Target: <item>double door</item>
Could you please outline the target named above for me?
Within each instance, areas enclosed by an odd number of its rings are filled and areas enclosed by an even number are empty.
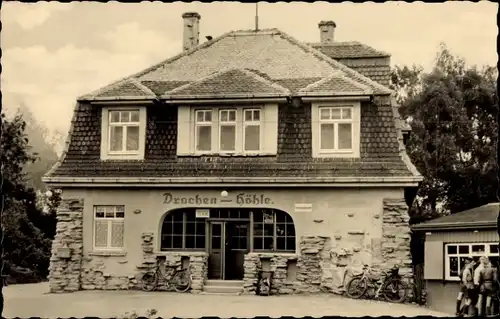
[[[242,221],[209,221],[209,264],[208,275],[209,279],[230,280],[239,280],[243,279],[243,267],[244,257],[249,248],[249,223]]]

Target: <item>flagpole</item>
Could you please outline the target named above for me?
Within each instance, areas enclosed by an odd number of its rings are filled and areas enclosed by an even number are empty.
[[[255,14],[255,31],[258,31],[259,30],[258,25],[258,4],[256,1]]]

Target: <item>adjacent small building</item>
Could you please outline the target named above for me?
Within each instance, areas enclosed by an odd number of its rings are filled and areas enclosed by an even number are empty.
[[[428,306],[436,310],[451,313],[455,313],[456,298],[459,291],[459,273],[464,264],[464,259],[468,257],[478,260],[482,256],[488,256],[493,263],[497,263],[499,258],[499,236],[497,230],[497,220],[500,209],[499,203],[491,203],[486,205],[411,226],[413,230],[425,233],[424,275]]]
[[[185,13],[183,52],[160,63],[77,99],[67,145],[62,157],[44,179],[48,184],[63,191],[50,267],[50,289],[54,292],[88,289],[136,289],[141,274],[154,264],[158,256],[165,256],[169,267],[188,266],[193,276],[192,292],[204,291],[209,283],[230,281],[246,293],[253,293],[259,270],[271,269],[275,272],[273,293],[342,292],[345,269],[361,254],[369,255],[365,262],[384,267],[400,264],[403,274],[411,271],[409,222],[407,200],[422,179],[405,152],[401,123],[389,84],[390,74],[390,55],[355,42],[334,42],[335,23],[319,23],[321,43],[308,45],[277,29],[232,31],[203,43],[199,42],[200,16],[196,13]]]

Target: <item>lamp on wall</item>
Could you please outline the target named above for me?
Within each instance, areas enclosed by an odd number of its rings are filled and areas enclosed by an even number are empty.
[[[221,197],[227,197],[228,196],[228,192],[225,190],[224,189],[221,193]]]

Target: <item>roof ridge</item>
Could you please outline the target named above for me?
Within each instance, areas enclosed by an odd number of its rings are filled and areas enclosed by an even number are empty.
[[[336,41],[327,43],[317,42],[312,42],[306,43],[312,46],[320,45],[323,46],[333,46],[348,45],[357,44],[355,45],[363,44],[358,41]]]
[[[299,90],[299,92],[306,92],[314,88],[327,82],[336,77],[344,78],[346,78],[342,76],[342,72],[338,70],[336,70],[332,72],[332,74],[319,80],[315,82],[311,83],[305,87]]]
[[[392,55],[387,52],[383,50],[377,49],[372,46],[362,42],[358,41],[341,41],[337,42],[324,43],[318,42],[313,42],[305,43],[315,48],[318,47],[339,47],[344,46],[355,45],[363,47],[363,48],[372,50],[379,54],[384,55],[389,57]]]
[[[77,100],[83,100],[93,96],[95,96],[131,78],[138,78],[148,73],[157,69],[165,64],[170,63],[183,57],[191,54],[201,49],[208,47],[230,35],[236,31],[229,31],[209,41],[203,43],[199,45],[174,56],[164,60],[149,67],[133,74],[122,78],[111,83],[105,86],[90,93],[80,96]]]
[[[290,93],[290,90],[271,80],[264,77],[258,73],[252,70],[246,68],[242,68],[244,69],[241,69],[244,73],[251,76],[255,79],[268,85],[272,87],[285,93]]]
[[[316,56],[320,60],[322,60],[328,63],[335,68],[339,69],[345,73],[349,74],[360,80],[368,83],[379,90],[384,94],[391,94],[394,92],[386,87],[376,82],[356,71],[333,59],[324,54],[318,50],[309,45],[303,43],[299,41],[293,37],[282,31],[279,33],[286,39],[292,43],[300,47],[306,51],[311,53]]]
[[[150,89],[147,86],[143,85],[140,81],[135,78],[130,78],[129,81],[137,87],[143,91],[143,92],[153,96],[156,97],[156,94]],[[125,81],[124,83],[126,83]]]
[[[226,68],[228,69],[221,70],[213,73],[209,75],[197,80],[178,87],[164,93],[164,95],[171,94],[176,92],[181,91],[193,85],[195,85],[230,72],[235,71],[239,71],[257,80],[258,81],[270,86],[285,93],[290,93],[290,90],[280,85],[265,78],[260,75],[245,68]]]

